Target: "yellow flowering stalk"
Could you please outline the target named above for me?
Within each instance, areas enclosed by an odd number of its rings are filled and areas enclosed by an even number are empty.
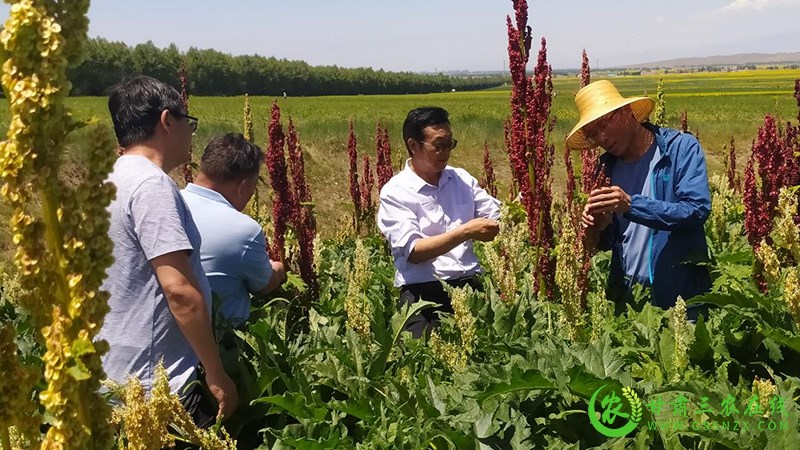
[[[466,288],[448,288],[451,298],[451,302],[454,312],[454,317],[461,341],[461,351],[466,355],[471,355],[474,349],[476,330],[476,320],[468,308],[468,301],[469,295]]]
[[[9,17],[0,36],[6,59],[3,65],[2,84],[9,102],[10,123],[6,140],[0,143],[0,191],[12,209],[11,225],[22,289],[19,300],[41,332],[47,350],[44,356],[46,389],[39,395],[51,425],[43,440],[42,449],[91,449],[110,448],[113,443],[113,432],[108,421],[110,409],[98,394],[99,380],[105,377],[99,357],[106,349],[104,343],[93,343],[107,309],[107,293],[99,290],[106,271],[112,260],[112,244],[108,237],[108,206],[114,194],[113,186],[105,182],[114,160],[113,144],[105,130],[97,128],[86,142],[91,143],[84,165],[85,175],[78,185],[62,183],[58,175],[67,134],[82,125],[73,120],[64,104],[70,85],[66,76],[67,65],[81,62],[86,39],[88,0],[20,0],[12,4]]]
[[[555,280],[560,292],[563,305],[563,313],[562,320],[567,327],[569,339],[576,339],[585,325],[585,319],[586,313],[584,304],[585,298],[585,292],[578,283],[584,270],[583,257],[584,252],[583,243],[576,231],[576,226],[568,222],[562,228],[557,250]]]
[[[712,193],[712,209],[709,221],[710,225],[709,232],[713,241],[719,243],[725,243],[730,241],[730,234],[728,228],[729,224],[736,221],[737,209],[741,201],[733,189],[730,188],[725,178],[718,174],[713,176],[709,179],[709,183]]]
[[[168,447],[174,447],[176,438],[168,431],[171,425],[175,426],[187,440],[205,450],[236,450],[236,441],[230,438],[226,430],[221,427],[221,437],[212,429],[204,430],[197,427],[181,403],[177,395],[170,392],[169,383],[163,364],[159,363],[156,369],[153,388],[149,400],[145,396],[144,390],[138,378],[133,377],[123,386],[114,388],[123,403],[115,408],[112,417],[112,422],[119,426],[124,437],[120,450],[157,450]]]
[[[347,288],[344,306],[347,319],[347,326],[353,329],[363,338],[369,339],[371,330],[371,320],[373,313],[373,308],[371,303],[364,293],[369,277],[369,254],[361,239],[357,238],[355,242],[355,250],[352,263],[352,268],[347,275]]]
[[[789,251],[796,263],[800,264],[800,227],[794,221],[794,215],[798,210],[797,197],[789,188],[782,188],[780,191],[777,210],[777,214],[774,233],[776,244]]]
[[[588,301],[590,309],[590,320],[591,328],[590,339],[592,342],[599,340],[602,335],[603,329],[603,325],[607,323],[608,319],[613,313],[610,304],[605,297],[605,293],[601,292],[588,295]]]
[[[687,318],[686,305],[684,300],[680,297],[678,297],[675,305],[671,310],[669,314],[669,326],[674,342],[675,347],[673,363],[673,371],[672,382],[679,382],[688,366],[688,350],[689,346],[693,340],[693,336]]]
[[[799,328],[800,326],[800,266],[789,270],[785,279],[783,297],[787,305],[789,311]]]
[[[316,232],[313,242],[313,263],[314,271],[319,275],[322,262],[322,250],[323,243],[320,234]]]
[[[778,390],[774,383],[770,379],[762,380],[756,377],[752,385],[752,394],[757,396],[761,409],[764,413],[762,417],[766,418],[770,416],[770,401],[774,395],[778,395]]]
[[[4,449],[17,448],[12,442],[27,438],[31,444],[38,443],[40,436],[39,427],[41,420],[36,403],[31,401],[31,397],[35,384],[39,378],[39,374],[36,368],[24,365],[17,356],[16,331],[13,324],[8,323],[0,325],[0,365],[3,369],[3,375],[0,379],[0,448]],[[15,433],[9,432],[13,426]]]
[[[518,275],[523,269],[523,264],[530,259],[528,256],[529,250],[526,246],[528,230],[524,223],[518,224],[510,223],[501,219],[500,224],[500,230],[496,239],[490,243],[484,246],[487,265],[500,291],[500,298],[505,304],[510,305],[515,301],[518,281]],[[503,205],[501,209],[501,217],[507,217],[508,213],[507,206]]]
[[[452,342],[442,339],[437,330],[433,330],[428,341],[428,345],[435,359],[441,362],[451,370],[466,367],[467,355],[463,348]]]
[[[245,100],[243,114],[243,124],[244,122],[243,131],[243,135],[246,140],[253,142],[253,133],[254,129],[251,112],[251,108],[248,94],[245,94]]]
[[[780,263],[777,255],[775,251],[771,246],[767,244],[765,239],[762,240],[756,252],[756,258],[763,266],[763,271],[766,281],[771,284],[776,283],[780,278]]]
[[[248,94],[245,94],[245,98],[243,114],[243,135],[246,140],[253,142],[254,136],[254,128],[252,119],[250,102]],[[253,196],[247,207],[248,215],[250,215],[256,222],[261,223],[260,201],[259,188],[259,183],[257,183]]]

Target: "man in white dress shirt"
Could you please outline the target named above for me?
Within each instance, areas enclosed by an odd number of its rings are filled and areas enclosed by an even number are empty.
[[[410,156],[403,170],[392,178],[381,190],[377,225],[389,242],[396,269],[394,285],[401,288],[401,302],[412,303],[422,299],[442,304],[439,308],[427,309],[409,321],[406,328],[415,337],[420,337],[426,330],[438,324],[438,311],[453,313],[451,301],[440,280],[453,286],[462,287],[468,284],[480,290],[476,275],[481,269],[473,249],[473,240],[492,241],[499,231],[499,202],[478,185],[478,181],[463,169],[447,166],[450,155],[457,143],[452,134],[447,111],[438,107],[424,107],[410,111],[403,125],[403,138]]]

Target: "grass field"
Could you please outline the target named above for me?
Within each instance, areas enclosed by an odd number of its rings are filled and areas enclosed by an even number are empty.
[[[501,88],[475,92],[396,96],[297,97],[278,100],[284,119],[292,118],[299,132],[301,143],[307,155],[307,169],[318,213],[318,222],[323,235],[332,235],[342,216],[350,212],[347,170],[348,121],[354,120],[360,154],[367,151],[374,162],[375,147],[374,134],[377,120],[388,125],[395,161],[399,162],[405,151],[402,143],[401,126],[407,112],[417,106],[436,105],[449,109],[455,137],[459,140],[459,147],[452,153],[451,164],[464,167],[479,179],[482,172],[482,149],[485,141],[489,145],[500,185],[501,197],[506,198],[509,172],[503,141],[503,123],[508,114],[509,89]],[[765,113],[771,113],[784,121],[796,118],[799,109],[793,96],[794,80],[800,77],[800,70],[757,70],[729,73],[674,74],[664,76],[667,116],[670,126],[678,127],[682,110],[687,110],[690,131],[698,135],[707,154],[711,171],[721,169],[723,146],[733,135],[736,141],[739,163],[742,168]],[[190,102],[191,114],[200,118],[200,124],[194,143],[196,158],[213,135],[242,129],[243,97],[191,97]],[[564,175],[562,154],[564,137],[578,119],[573,98],[578,89],[578,78],[554,78],[555,97],[552,111],[558,121],[552,137],[556,147],[556,166],[553,173],[557,188],[563,185]],[[632,76],[612,78],[623,95],[655,95],[658,76]],[[68,99],[77,118],[97,117],[110,125],[105,98],[81,97]],[[264,147],[269,109],[273,98],[255,97],[251,101],[256,143]],[[8,125],[7,106],[4,101],[0,110],[0,125],[4,128]],[[78,152],[83,138],[79,132],[71,141],[72,150]]]

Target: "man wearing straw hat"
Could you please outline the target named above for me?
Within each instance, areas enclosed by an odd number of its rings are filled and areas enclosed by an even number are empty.
[[[612,261],[608,284],[608,297],[622,307],[621,299],[628,297],[634,285],[639,284],[652,288],[653,303],[665,309],[674,305],[678,296],[687,299],[708,291],[711,284],[707,267],[696,263],[706,260],[708,252],[703,226],[710,213],[711,204],[704,153],[697,139],[691,134],[652,125],[646,121],[654,106],[654,101],[646,97],[623,98],[610,81],[602,80],[590,84],[580,90],[575,99],[580,115],[579,121],[566,139],[571,150],[599,146],[607,152],[599,159],[611,181],[611,186],[592,191],[582,214],[582,225],[587,228],[590,244],[604,250],[612,249]],[[698,312],[697,307],[689,307],[689,318],[694,319]]]

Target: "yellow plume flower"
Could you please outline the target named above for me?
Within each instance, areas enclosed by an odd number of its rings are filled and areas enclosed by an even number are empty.
[[[344,306],[347,319],[347,325],[354,330],[363,338],[368,339],[371,331],[371,321],[373,313],[372,304],[366,296],[364,292],[367,286],[369,279],[369,253],[364,245],[362,240],[357,238],[355,242],[355,251],[353,257],[352,268],[347,275],[347,288]]]
[[[788,309],[798,326],[800,328],[800,267],[796,267],[788,271],[784,284],[784,290],[783,297],[786,303]]]
[[[780,278],[780,262],[775,251],[763,238],[756,252],[756,258],[763,266],[765,279],[771,284],[776,283]]]
[[[0,145],[0,192],[11,207],[11,228],[15,250],[15,263],[20,273],[21,292],[17,302],[29,312],[35,325],[41,331],[46,351],[43,358],[46,387],[39,397],[51,424],[44,438],[41,449],[101,449],[113,446],[113,431],[108,422],[109,408],[97,392],[100,379],[105,378],[99,361],[106,344],[92,342],[107,310],[107,294],[99,290],[107,268],[110,264],[112,244],[108,238],[108,214],[106,210],[115,189],[105,181],[114,161],[111,141],[104,129],[94,129],[78,186],[64,184],[58,175],[67,133],[78,127],[64,104],[70,85],[65,73],[68,65],[81,63],[86,40],[88,0],[21,0],[14,3],[0,36],[5,58],[1,81],[8,96],[10,123],[6,138]]]

